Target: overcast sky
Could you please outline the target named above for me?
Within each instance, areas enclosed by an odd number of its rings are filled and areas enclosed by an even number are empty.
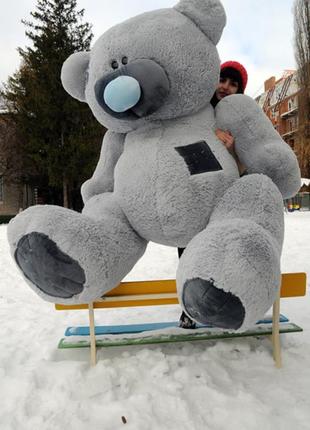
[[[227,24],[218,48],[222,62],[230,59],[239,61],[245,65],[249,74],[249,81],[246,93],[253,97],[262,92],[264,80],[272,76],[280,77],[285,69],[295,69],[293,42],[294,35],[292,6],[295,0],[222,0],[227,16]],[[25,38],[25,28],[20,19],[30,19],[30,11],[35,10],[36,0],[0,0],[1,9],[0,22],[0,49],[1,55],[0,82],[5,81],[19,66],[19,58],[16,48],[28,46],[30,41]],[[169,7],[175,4],[178,0],[77,0],[78,7],[85,9],[85,19],[93,25],[94,41],[107,29],[118,22],[147,10]]]

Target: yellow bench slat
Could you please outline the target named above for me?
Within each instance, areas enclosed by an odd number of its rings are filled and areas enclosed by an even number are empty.
[[[143,294],[151,294],[172,293],[176,293],[176,280],[152,280],[150,281],[141,281],[127,282],[123,282],[118,286],[105,294],[105,297],[114,296],[132,295]]]
[[[286,273],[282,274],[281,290],[281,294],[280,296],[281,298],[290,297],[294,297],[305,296],[306,292],[306,273],[301,272],[299,273]]]
[[[103,299],[94,302],[93,307],[98,308],[133,307],[134,306],[150,306],[174,304],[178,304],[176,292],[176,280],[153,280],[151,281],[144,281],[124,282],[106,294]],[[306,293],[306,273],[286,273],[282,274],[281,289],[281,297],[293,297],[304,296]],[[64,305],[56,303],[55,308],[58,310],[69,310],[88,309],[88,304]]]

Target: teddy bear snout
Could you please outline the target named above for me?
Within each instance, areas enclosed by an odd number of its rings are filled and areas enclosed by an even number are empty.
[[[127,64],[120,68],[99,79],[95,85],[95,93],[97,101],[102,108],[113,117],[121,119],[138,119],[150,115],[159,109],[165,102],[170,90],[170,84],[166,72],[159,64],[152,60],[146,59],[140,59]]]

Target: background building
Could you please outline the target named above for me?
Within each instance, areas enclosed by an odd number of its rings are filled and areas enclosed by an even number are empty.
[[[310,181],[307,177],[307,170],[302,167],[307,165],[302,158],[306,156],[304,149],[299,128],[299,105],[298,101],[301,94],[297,79],[297,72],[294,70],[286,70],[278,81],[275,77],[270,77],[264,84],[264,93],[257,97],[256,100],[271,121],[274,127],[295,153],[301,166],[302,184],[300,191],[293,199],[290,199],[286,202],[288,207],[306,208],[310,210]]]
[[[264,93],[257,97],[256,101],[264,111],[272,123],[274,127],[285,141],[294,151],[298,159],[301,170],[301,176],[305,178],[309,177],[308,163],[305,157],[309,156],[304,147],[305,143],[302,134],[306,128],[300,129],[301,117],[301,113],[299,109],[299,100],[302,92],[298,85],[296,70],[285,70],[282,77],[278,80],[273,76],[265,81],[265,89]]]
[[[281,78],[278,81],[274,76],[265,81],[264,88],[265,89],[264,93],[257,97],[256,100],[271,121],[274,127],[285,141],[287,142],[294,151],[297,157],[300,158],[301,154],[299,153],[298,146],[298,97],[300,90],[297,83],[297,72],[293,70],[286,70]]]

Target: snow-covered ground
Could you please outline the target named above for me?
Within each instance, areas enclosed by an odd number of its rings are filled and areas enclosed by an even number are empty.
[[[304,333],[282,335],[283,369],[277,370],[272,363],[270,340],[249,338],[210,342],[200,342],[104,349],[98,352],[99,362],[95,368],[89,368],[89,350],[57,350],[57,344],[66,326],[87,324],[87,311],[56,312],[51,304],[41,301],[27,286],[17,271],[10,257],[6,240],[6,226],[0,226],[0,318],[2,327],[0,353],[0,430],[116,430],[124,428],[130,430],[225,430],[310,430],[310,308],[309,285],[307,297],[283,300],[282,312],[304,328]],[[310,212],[293,212],[285,215],[286,234],[281,271],[305,271],[310,275]],[[176,250],[152,244],[127,279],[174,278],[177,261]],[[176,305],[157,308],[138,308],[97,311],[96,323],[115,324],[144,321],[167,321],[177,319],[181,311]]]

